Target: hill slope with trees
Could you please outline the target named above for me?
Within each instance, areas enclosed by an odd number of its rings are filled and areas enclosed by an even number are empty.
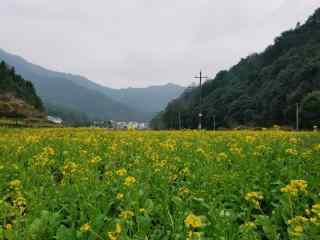
[[[37,95],[34,87],[32,83],[23,79],[20,75],[17,75],[14,68],[10,68],[3,60],[0,63],[0,117],[25,118],[42,118],[45,116],[44,112],[44,108],[41,99]]]
[[[10,54],[0,49],[0,58],[6,61],[9,65],[14,67],[18,73],[22,75],[26,79],[32,81],[49,114],[59,111],[64,113],[66,108],[70,111],[85,115],[91,120],[103,120],[107,119],[122,120],[128,119],[133,120],[139,120],[143,115],[128,107],[115,101],[101,93],[84,87],[76,83],[70,79],[73,75],[48,70],[37,65],[33,64],[18,56]],[[55,109],[51,109],[53,105]]]
[[[6,61],[10,66],[14,66],[17,72],[27,79],[31,80],[42,99],[49,114],[62,116],[67,122],[85,122],[91,120],[119,120],[126,121],[130,120],[145,121],[149,121],[154,115],[165,107],[169,101],[179,96],[184,91],[183,87],[171,84],[146,88],[138,88],[114,89],[103,86],[91,81],[84,77],[76,75],[52,71],[31,63],[24,59],[0,49],[0,59]]]
[[[35,89],[32,83],[32,82],[24,80],[20,75],[16,74],[15,70],[14,68],[10,68],[4,61],[0,61],[0,94],[5,94],[10,93],[14,95],[14,96],[23,100],[27,103],[33,106],[37,109],[41,111],[43,110],[43,107],[41,99],[37,96]]]
[[[284,32],[281,36],[276,38],[274,44],[268,47],[263,53],[250,55],[229,70],[219,72],[214,79],[205,82],[202,89],[203,93],[203,126],[208,129],[212,129],[214,117],[218,127],[235,127],[240,125],[263,126],[269,126],[276,124],[294,126],[297,102],[302,105],[312,93],[313,99],[317,99],[315,91],[320,90],[320,8],[303,25],[297,24],[297,28]],[[165,110],[152,121],[154,127],[179,128],[179,117],[182,128],[197,128],[198,122],[200,87],[186,89],[181,97],[169,103]],[[302,117],[308,115],[308,124],[320,124],[317,118],[310,119],[311,114],[302,109]],[[315,107],[308,111],[317,111]],[[313,102],[310,106],[318,106]]]

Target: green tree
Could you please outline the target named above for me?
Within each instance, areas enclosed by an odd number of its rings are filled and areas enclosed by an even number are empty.
[[[253,54],[243,59],[229,70],[219,72],[216,77],[205,82],[202,89],[203,103],[201,107],[203,115],[203,128],[212,129],[212,116],[216,116],[216,126],[221,127],[235,127],[239,125],[269,127],[275,124],[285,125],[295,127],[295,115],[296,103],[301,101],[307,94],[320,89],[320,8],[306,23],[295,29],[287,31],[276,38],[274,44],[267,47],[263,53]],[[190,88],[177,99],[169,103],[167,107],[160,117],[163,121],[166,128],[178,128],[177,116],[181,116],[183,128],[196,128],[198,123],[199,103],[199,97],[200,91],[199,87]]]
[[[302,104],[303,108],[302,112],[303,126],[307,128],[311,128],[316,125],[320,127],[320,91],[313,91],[303,98]]]

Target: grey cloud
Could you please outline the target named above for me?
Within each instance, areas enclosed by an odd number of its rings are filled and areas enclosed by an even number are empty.
[[[243,57],[256,51],[262,51],[267,45],[271,44],[274,38],[286,29],[294,27],[296,22],[305,20],[320,4],[320,0],[243,0],[239,1],[231,0],[99,0],[92,1],[81,0],[1,0],[0,11],[1,17],[0,26],[1,32],[0,47],[13,53],[21,55],[35,63],[53,69],[82,75],[107,86],[117,87],[142,86],[172,82],[188,86],[193,81],[192,76],[202,68],[213,76],[220,70],[229,68]]]

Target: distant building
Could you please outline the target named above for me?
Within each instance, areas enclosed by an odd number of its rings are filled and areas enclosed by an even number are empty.
[[[127,129],[131,130],[134,129],[139,130],[143,130],[148,128],[148,123],[140,122],[131,121],[129,122],[119,122],[111,120],[110,122],[110,126],[114,129],[118,129],[123,130]]]
[[[148,123],[145,123],[143,122],[138,124],[138,129],[142,130],[146,129],[150,128],[149,127]]]
[[[63,122],[63,120],[61,118],[52,116],[48,116],[47,119],[48,121],[56,124],[62,124]]]

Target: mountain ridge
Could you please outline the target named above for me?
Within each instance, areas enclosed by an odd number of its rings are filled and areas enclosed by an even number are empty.
[[[148,102],[127,100],[122,98],[124,91],[126,95],[132,91],[136,91],[135,88],[119,89],[114,89],[106,87],[94,82],[83,76],[67,73],[53,71],[41,66],[34,64],[23,58],[17,55],[12,54],[0,49],[0,59],[6,60],[11,66],[15,67],[16,71],[33,82],[50,114],[50,110],[54,105],[55,111],[53,112],[57,113],[57,108],[68,109],[71,111],[87,115],[85,118],[92,120],[124,120],[147,121],[151,119],[154,114],[162,109],[164,105],[177,96],[183,91],[184,87],[179,87],[167,96],[159,97],[160,103],[148,108],[139,105],[152,103],[152,99]],[[140,88],[147,92],[150,88]],[[161,86],[157,90],[157,92],[162,92]],[[169,85],[170,88],[175,85]],[[148,111],[143,110],[148,109]]]

